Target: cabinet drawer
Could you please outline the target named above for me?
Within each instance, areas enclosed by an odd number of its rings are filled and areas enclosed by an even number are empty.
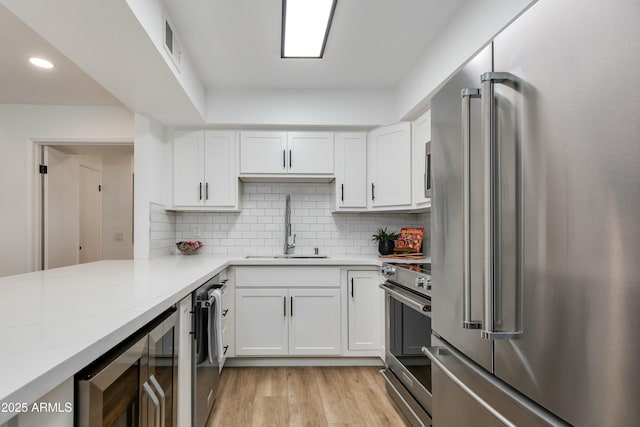
[[[236,287],[242,287],[340,287],[340,271],[339,267],[293,266],[250,266],[248,267],[238,267],[236,273]]]

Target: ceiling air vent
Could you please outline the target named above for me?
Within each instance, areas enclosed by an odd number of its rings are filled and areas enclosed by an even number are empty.
[[[178,71],[180,71],[182,54],[182,49],[177,35],[175,31],[175,27],[172,23],[167,13],[164,14],[163,21],[163,43],[165,50],[168,54],[172,61]]]

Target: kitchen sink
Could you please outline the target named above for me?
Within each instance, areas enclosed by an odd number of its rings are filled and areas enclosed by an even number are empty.
[[[304,254],[283,254],[279,255],[249,255],[245,256],[245,259],[323,259],[330,258],[326,255]]]

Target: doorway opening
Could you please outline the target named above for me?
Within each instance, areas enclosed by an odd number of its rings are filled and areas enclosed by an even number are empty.
[[[42,270],[58,267],[108,259],[133,259],[133,144],[118,144],[44,143],[39,146],[38,165],[40,177],[37,187],[40,201],[40,215],[38,264]]]

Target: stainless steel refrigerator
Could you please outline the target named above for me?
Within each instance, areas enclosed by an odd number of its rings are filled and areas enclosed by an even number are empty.
[[[640,426],[640,179],[640,0],[540,0],[498,35],[493,42],[462,67],[431,100],[433,181],[432,206],[432,347],[424,350],[433,363],[433,422],[436,427],[512,425]]]

